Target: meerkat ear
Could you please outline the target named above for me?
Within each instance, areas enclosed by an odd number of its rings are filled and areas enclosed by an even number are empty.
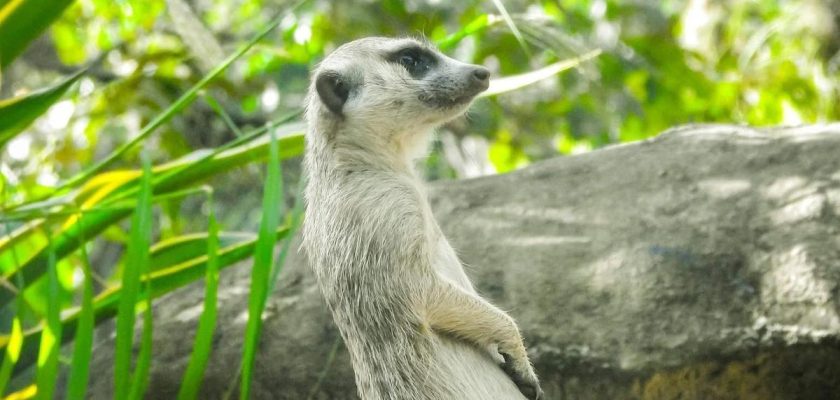
[[[341,115],[343,107],[348,98],[350,90],[350,84],[342,75],[334,71],[325,71],[318,74],[315,85],[319,97],[329,110],[336,114]]]

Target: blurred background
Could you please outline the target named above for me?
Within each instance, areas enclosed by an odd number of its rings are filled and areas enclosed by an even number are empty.
[[[140,170],[142,153],[155,165],[193,158],[227,145],[259,128],[298,120],[311,69],[321,58],[342,43],[364,36],[425,36],[454,58],[488,67],[494,78],[520,75],[600,49],[600,56],[522,88],[478,100],[466,117],[442,127],[420,167],[429,180],[461,179],[510,171],[544,159],[587,152],[612,144],[641,140],[685,123],[731,123],[761,126],[808,124],[840,120],[840,0],[624,0],[371,1],[197,0],[59,0],[56,15],[14,60],[1,60],[0,99],[23,98],[87,68],[85,72],[24,129],[0,138],[0,181],[2,197],[0,256],[5,283],[17,293],[31,288],[14,280],[16,272],[32,265],[47,265],[43,257],[75,221],[65,220],[70,205],[87,208],[91,198],[79,197],[91,180],[65,184],[130,141],[144,135],[140,145],[128,146],[105,170]],[[262,206],[265,176],[265,154],[193,180],[212,189],[213,197],[187,193],[155,202],[152,244],[207,230],[207,214],[215,209],[222,232],[256,232],[266,206]],[[86,238],[96,294],[123,280],[130,226],[123,213]],[[73,249],[57,251],[57,272],[63,291],[76,294],[63,299],[62,310],[78,305],[82,271],[88,256]],[[43,283],[32,291],[24,312],[4,300],[0,306],[0,329],[10,332],[14,315],[22,316],[23,327],[37,325],[49,307]],[[292,207],[298,191],[300,149],[282,157],[285,204]],[[279,16],[279,26],[217,76],[211,77],[215,68]],[[15,6],[33,2],[0,0],[0,51],[20,33],[1,29]],[[166,111],[193,87],[199,87],[195,100]],[[159,128],[143,133],[161,115],[169,115]],[[25,228],[46,218],[45,230]],[[222,235],[222,246],[242,237]],[[31,276],[43,280],[43,269]]]
[[[645,139],[679,123],[722,122],[756,125],[799,124],[835,120],[840,116],[840,0],[724,0],[656,1],[571,0],[537,1],[503,0],[518,33],[511,30],[493,1],[309,1],[284,18],[278,29],[238,61],[195,102],[149,139],[154,162],[174,159],[197,149],[217,146],[235,137],[207,99],[212,97],[239,127],[257,126],[300,108],[311,68],[323,55],[342,43],[363,36],[423,35],[438,42],[487,14],[493,21],[446,50],[451,57],[488,66],[496,77],[521,73],[598,48],[605,52],[594,61],[515,92],[478,101],[467,120],[446,127],[436,142],[426,169],[429,179],[451,179],[505,172],[545,158],[588,151],[610,144]],[[11,199],[17,201],[41,186],[51,187],[137,134],[139,129],[292,2],[276,0],[172,0],[131,1],[77,0],[17,61],[3,71],[0,99],[40,88],[86,65],[93,65],[70,94],[2,150],[2,174],[12,184]],[[137,166],[136,153],[119,161],[123,166]],[[239,181],[246,188],[255,183]]]

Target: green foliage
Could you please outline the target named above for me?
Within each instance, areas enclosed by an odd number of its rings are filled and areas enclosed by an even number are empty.
[[[164,265],[157,271],[141,277],[143,283],[150,281],[152,290],[151,294],[152,298],[156,298],[199,279],[206,273],[208,259],[206,255],[201,255],[187,261],[172,265]],[[38,349],[37,343],[43,330],[43,326],[36,326],[24,332],[20,337],[14,330],[11,335],[0,336],[0,347],[11,353],[17,354],[17,362],[25,366],[34,362]],[[120,285],[115,285],[99,293],[93,300],[94,321],[98,323],[113,317],[117,314],[117,306],[122,294],[122,289]],[[253,255],[256,243],[255,239],[245,240],[223,248],[218,253],[219,269],[227,268]],[[63,327],[68,330],[77,329],[81,312],[77,309],[70,309],[68,314],[62,320]],[[286,227],[280,227],[274,232],[278,240],[287,237],[290,230]]]
[[[182,95],[162,113],[145,126],[135,138],[125,143],[103,160],[67,181],[61,188],[74,186],[89,179],[94,175],[121,157],[138,144],[190,103],[197,97],[198,92],[223,72],[235,61],[248,51],[252,46],[262,39],[278,25],[281,19],[277,19],[266,27],[238,50],[213,69]]]
[[[19,133],[25,129],[38,117],[61,98],[64,93],[82,76],[83,70],[55,85],[26,95],[6,100],[0,100],[0,149],[2,149],[3,145]]]
[[[304,2],[278,17],[276,4],[258,0],[190,2],[208,32],[230,56],[203,71],[202,49],[176,35],[164,1],[0,1],[0,63],[3,73],[0,119],[0,273],[5,285],[0,285],[0,348],[5,353],[0,371],[0,396],[11,390],[50,398],[60,370],[69,370],[68,399],[86,396],[94,326],[116,317],[118,346],[115,379],[120,398],[141,398],[148,383],[152,351],[152,300],[204,277],[205,296],[192,354],[179,394],[180,399],[196,399],[210,354],[217,316],[219,271],[252,257],[254,261],[238,397],[248,398],[265,300],[273,292],[303,213],[299,185],[282,184],[297,179],[295,161],[281,171],[280,161],[298,159],[303,150],[301,103],[308,86],[308,72],[324,54],[343,42],[366,35],[426,35],[443,50],[465,61],[488,65],[496,78],[470,114],[468,128],[458,122],[444,129],[449,140],[435,142],[425,170],[434,178],[471,175],[456,159],[479,158],[479,171],[507,172],[543,158],[592,150],[610,144],[647,138],[675,125],[690,122],[735,122],[759,125],[837,120],[840,115],[840,83],[835,78],[839,39],[818,26],[814,3],[800,0],[717,2],[700,11],[679,0],[658,3],[581,0],[542,1],[537,3],[491,2]],[[142,313],[143,327],[133,373],[131,348],[137,311]],[[19,387],[7,388],[11,376],[38,362],[34,386],[21,374]],[[75,341],[69,366],[58,363],[58,344]],[[30,44],[39,50],[12,62]],[[471,143],[479,143],[480,154],[467,154]],[[272,257],[276,242],[283,241],[277,260]],[[48,37],[33,41],[51,23]],[[148,162],[141,159],[140,147],[148,149]]]
[[[18,265],[18,267],[5,272],[5,279],[12,281],[21,275],[26,282],[34,281],[44,273],[48,253],[53,249],[58,257],[64,257],[76,249],[83,238],[93,238],[132,212],[135,201],[130,196],[136,193],[139,173],[135,171],[115,171],[98,175],[83,185],[73,201],[58,199],[63,201],[59,210],[53,211],[56,201],[45,201],[28,204],[20,214],[9,214],[16,218],[30,218],[35,224],[24,226],[13,234],[0,240],[0,261],[4,255],[10,261],[1,265]],[[244,164],[262,159],[266,156],[268,139],[256,136],[264,130],[258,130],[246,136],[239,144],[228,149],[223,148],[191,158],[187,158],[155,168],[161,174],[154,184],[154,191],[163,195],[174,193],[176,189],[196,185],[200,180]],[[71,216],[65,219],[58,236],[49,244],[38,240],[40,226],[46,221],[44,217],[60,218],[68,212]],[[289,135],[280,140],[283,147],[281,158],[298,156],[302,150],[302,135]],[[7,302],[13,297],[8,291],[0,291],[0,301]],[[29,253],[29,259],[21,263],[15,263],[13,258]],[[296,126],[285,126],[280,131],[287,133],[295,132]],[[81,217],[75,217],[80,208],[83,212]]]
[[[0,48],[0,70],[10,64],[17,56],[21,54],[28,44],[39,36],[52,22],[56,20],[74,0],[20,0],[18,1],[6,1],[0,2],[0,38],[3,38],[3,44]]]

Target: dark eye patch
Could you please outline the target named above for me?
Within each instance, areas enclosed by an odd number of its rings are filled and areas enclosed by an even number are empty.
[[[415,78],[420,78],[426,74],[430,69],[436,65],[437,59],[431,52],[424,48],[417,46],[411,46],[396,51],[392,53],[387,57],[388,61],[399,64],[404,67],[411,76]]]

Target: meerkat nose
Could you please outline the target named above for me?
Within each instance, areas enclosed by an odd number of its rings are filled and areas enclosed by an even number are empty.
[[[480,67],[474,67],[471,74],[471,83],[473,87],[482,91],[486,89],[489,85],[489,78],[490,72],[486,68],[478,66]]]
[[[490,71],[483,67],[478,67],[474,69],[473,74],[474,78],[479,81],[483,81],[488,79],[489,77]]]

